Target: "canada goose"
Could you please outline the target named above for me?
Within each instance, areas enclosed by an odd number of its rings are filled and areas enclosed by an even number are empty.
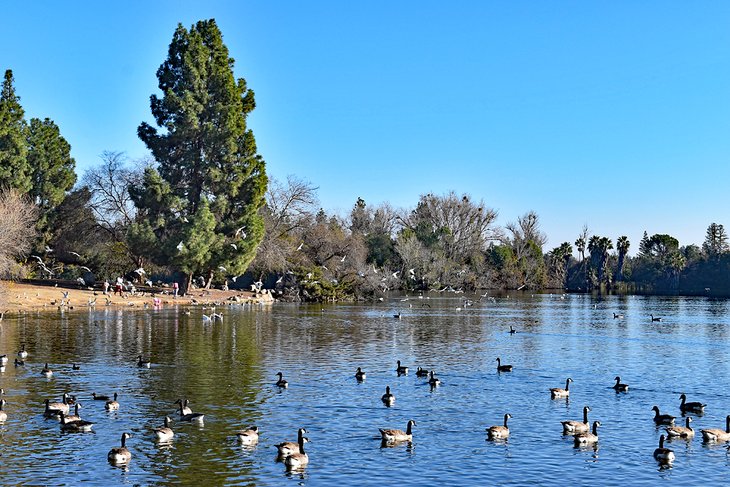
[[[0,398],[0,422],[5,422],[7,419],[7,414],[3,409],[4,405],[8,402],[3,399]]]
[[[588,420],[588,412],[591,411],[590,406],[585,406],[583,409],[583,422],[576,421],[572,420],[560,422],[563,426],[563,434],[576,434],[581,433],[588,432],[590,427]]]
[[[309,459],[307,454],[304,449],[304,444],[310,441],[307,437],[302,437],[298,443],[299,452],[291,454],[285,458],[284,462],[287,468],[291,470],[300,468],[305,467],[309,463]]]
[[[14,366],[17,367],[21,366],[25,366],[25,362],[24,360],[20,360],[16,358],[14,361]]]
[[[730,441],[730,414],[726,418],[726,428],[724,432],[722,429],[704,429],[700,430],[703,437],[703,441],[708,442],[726,442]]]
[[[598,428],[602,424],[598,421],[593,421],[592,432],[586,432],[578,434],[574,436],[574,442],[576,446],[586,445],[593,444],[598,442],[598,436],[597,432]]]
[[[686,396],[684,393],[680,395],[681,402],[680,406],[680,410],[684,413],[684,412],[688,412],[703,413],[706,405],[699,402],[686,402]]]
[[[512,416],[509,413],[504,415],[504,425],[497,425],[487,428],[487,433],[489,441],[490,440],[505,439],[509,437],[510,432],[507,423]]]
[[[79,403],[74,404],[74,414],[72,415],[67,415],[63,414],[62,418],[64,418],[69,422],[80,420],[81,420],[79,413],[79,408],[81,407]],[[63,413],[63,411],[60,412]]]
[[[142,355],[139,355],[137,359],[137,366],[140,368],[151,368],[151,361],[147,361],[143,360]]]
[[[514,334],[518,331],[516,330],[510,325],[510,329],[509,332],[510,334]]]
[[[675,437],[679,438],[690,439],[695,436],[695,431],[689,426],[693,419],[690,417],[686,417],[686,427],[676,426],[671,426],[666,428],[667,434],[670,439]]]
[[[652,313],[651,316],[651,321],[654,322],[661,322],[663,318],[661,317],[656,317],[656,319]]]
[[[80,366],[76,364],[72,364],[72,370],[80,370]]]
[[[557,388],[551,388],[550,391],[552,399],[569,397],[570,392],[569,389],[569,384],[573,381],[572,378],[567,378],[566,383],[565,389]]]
[[[92,428],[94,423],[87,421],[82,420],[76,416],[66,416],[61,410],[60,415],[61,422],[60,426],[62,431],[71,432],[90,432]]]
[[[659,446],[656,450],[655,448],[653,455],[656,460],[661,463],[667,464],[671,463],[675,460],[675,456],[674,452],[670,449],[664,448],[665,435],[660,435]]]
[[[620,383],[620,377],[616,375],[615,379],[616,383],[613,387],[616,391],[617,392],[627,392],[629,388],[629,385]]]
[[[660,411],[658,407],[659,406],[655,406],[651,409],[655,412],[654,421],[657,425],[674,425],[675,417],[668,414],[660,414]]]
[[[358,367],[356,372],[355,375],[356,380],[361,382],[361,381],[365,380],[366,376],[366,373],[362,371],[361,367]]]
[[[415,374],[418,377],[428,377],[429,375],[429,371],[426,369],[424,369],[419,366]]]
[[[392,443],[412,440],[412,426],[416,425],[415,421],[409,420],[407,424],[407,428],[405,432],[401,430],[391,429],[379,429],[383,442],[388,443]]]
[[[501,364],[501,360],[498,356],[496,360],[498,362],[497,371],[500,372],[512,372],[514,366],[510,365],[503,365]]]
[[[53,375],[53,371],[49,368],[48,363],[46,363],[42,371],[41,370],[41,374],[48,378],[52,376]]]
[[[287,381],[283,379],[283,375],[282,372],[277,372],[278,380],[275,385],[281,388],[286,388],[288,387],[288,383]]]
[[[396,371],[399,376],[402,375],[407,375],[408,373],[408,367],[406,366],[402,366],[400,360],[397,361],[397,366]]]
[[[8,363],[8,358],[7,354],[2,354],[4,355],[0,355],[0,365],[4,366],[5,365]]]
[[[204,414],[200,413],[192,413],[194,412],[186,413],[183,411],[186,406],[184,403],[180,403],[179,408],[180,419],[181,421],[202,423],[204,420]]]
[[[131,459],[131,453],[126,447],[126,439],[131,438],[131,434],[124,432],[121,437],[121,447],[116,447],[111,449],[108,454],[108,461],[114,464],[124,464],[128,463]]]
[[[259,429],[257,426],[251,426],[249,429],[238,431],[236,435],[239,442],[244,445],[253,445],[258,443],[259,435],[258,433]]]
[[[63,402],[57,402],[51,403],[49,399],[44,400],[45,407],[44,416],[49,417],[58,416],[62,411],[66,415],[69,411],[69,407],[67,403],[67,394],[64,394],[63,398]]]
[[[171,419],[167,415],[164,420],[164,426],[159,428],[154,429],[155,435],[158,442],[168,442],[172,440],[174,433],[170,426]]]
[[[614,312],[613,314],[613,318],[616,319],[620,319],[624,318],[624,315],[622,314],[618,314]]]
[[[429,385],[433,388],[439,386],[441,383],[440,379],[434,376],[434,372],[432,369],[429,374],[429,382],[428,380]]]
[[[400,319],[402,318],[402,314],[399,312],[395,314],[394,313],[393,318],[401,320]]]
[[[92,396],[93,400],[107,401],[111,398],[107,395],[97,395],[96,393],[92,393]]]
[[[298,437],[297,442],[283,442],[275,445],[278,451],[277,461],[283,461],[287,457],[291,455],[299,452],[299,445],[304,435],[308,431],[304,428],[300,428],[298,431]]]
[[[189,401],[186,398],[184,401],[181,399],[177,399],[174,404],[182,405],[182,410],[183,414],[192,414],[192,410],[188,406]]]
[[[28,353],[25,348],[25,344],[23,344],[20,351],[18,351],[17,355],[19,359],[24,359],[28,357]]]
[[[109,411],[116,410],[118,410],[120,406],[119,402],[117,401],[118,395],[116,392],[113,395],[113,400],[110,400],[106,401],[105,405],[105,409]]]
[[[385,403],[386,406],[390,406],[394,404],[395,400],[395,396],[390,391],[390,386],[386,386],[386,391],[381,398],[382,402]]]

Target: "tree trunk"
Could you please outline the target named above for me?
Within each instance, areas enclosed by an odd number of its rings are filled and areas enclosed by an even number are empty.
[[[210,289],[211,284],[214,276],[214,271],[211,269],[209,272],[208,278],[206,282],[205,289]]]
[[[191,289],[192,279],[193,276],[191,272],[190,274],[184,274],[184,279],[182,283],[181,288],[179,291],[181,296],[182,295],[186,295]]]

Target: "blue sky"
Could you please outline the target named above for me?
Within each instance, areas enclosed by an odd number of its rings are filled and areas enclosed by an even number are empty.
[[[564,241],[573,242],[584,224],[601,236],[629,235],[633,254],[643,231],[673,234],[682,244],[701,243],[709,222],[730,224],[730,156],[730,2],[619,1],[615,2],[378,1],[362,2],[179,1],[137,2],[47,2],[5,2],[0,37],[0,69],[12,68],[27,117],[53,118],[71,145],[79,172],[98,163],[102,150],[126,151],[132,160],[147,153],[135,132],[141,121],[150,121],[149,96],[157,90],[156,70],[163,61],[176,24],[191,25],[199,19],[216,18],[236,65],[235,71],[256,91],[257,108],[249,120],[270,174],[280,179],[294,173],[316,184],[323,208],[346,214],[359,195],[371,204],[389,200],[395,206],[412,207],[423,193],[464,192],[498,210],[501,226],[530,210],[537,210],[549,239],[546,251]]]

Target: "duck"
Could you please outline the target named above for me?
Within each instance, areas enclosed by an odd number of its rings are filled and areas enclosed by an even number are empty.
[[[0,423],[6,421],[8,416],[7,415],[7,414],[3,409],[6,403],[8,402],[4,399],[0,398]]]
[[[299,428],[298,433],[298,437],[297,442],[283,442],[275,445],[278,451],[277,460],[282,462],[287,457],[291,455],[299,452],[299,446],[304,435],[309,432],[304,428]]]
[[[573,382],[572,378],[567,378],[566,383],[565,389],[559,388],[551,388],[550,391],[552,399],[561,398],[568,398],[570,393],[569,388],[570,383]]]
[[[675,417],[668,414],[660,414],[659,406],[655,406],[651,409],[655,412],[654,421],[657,425],[674,425]]]
[[[108,454],[108,462],[119,465],[128,464],[132,456],[130,451],[126,447],[126,439],[131,438],[131,434],[124,432],[121,437],[121,447],[116,447],[111,449]]]
[[[598,429],[601,425],[600,421],[594,421],[592,427],[592,431],[588,432],[580,433],[574,436],[574,440],[575,446],[580,446],[585,445],[594,444],[598,442]]]
[[[396,371],[398,375],[407,375],[408,373],[408,367],[406,366],[402,366],[400,360],[397,361],[397,366]]]
[[[501,360],[498,356],[496,360],[498,362],[497,369],[498,372],[512,372],[514,366],[510,365],[503,365],[501,364]]]
[[[364,381],[366,377],[366,373],[362,371],[361,367],[358,367],[356,372],[355,375],[356,380],[360,382]]]
[[[395,400],[395,395],[390,392],[390,386],[386,386],[386,392],[381,397],[382,402],[387,406],[391,406],[394,404]]]
[[[278,379],[275,385],[281,388],[286,388],[288,387],[288,383],[287,381],[283,379],[283,375],[281,371],[277,373]]]
[[[158,442],[167,442],[171,441],[174,436],[174,432],[170,427],[171,420],[167,415],[164,420],[164,426],[154,429],[155,436]]]
[[[653,455],[656,460],[661,463],[667,464],[672,463],[675,459],[675,455],[672,449],[664,448],[664,443],[666,438],[665,435],[660,435],[659,446],[656,450],[655,448]]]
[[[684,413],[686,412],[703,413],[706,405],[699,402],[686,402],[686,396],[684,393],[680,395],[681,402],[680,406],[680,410]]]
[[[419,366],[415,374],[418,377],[428,377],[429,375],[429,370],[425,369],[424,369]]]
[[[617,382],[611,387],[617,391],[615,392],[627,392],[629,388],[629,385],[627,384],[620,383],[620,377],[616,376],[614,380]]]
[[[441,383],[440,379],[439,379],[434,375],[434,371],[432,369],[429,373],[429,380],[428,382],[431,387],[436,387],[440,385]]]
[[[695,431],[689,426],[693,419],[690,417],[686,417],[686,426],[671,426],[666,428],[668,438],[675,438],[692,439],[695,435]]]
[[[45,365],[41,372],[41,374],[48,378],[50,378],[53,374],[53,372],[49,367],[48,363],[45,363]]]
[[[94,424],[93,422],[81,420],[78,416],[67,416],[62,412],[60,412],[60,416],[61,422],[60,426],[62,431],[71,432],[90,432]]]
[[[487,435],[489,440],[508,439],[510,432],[507,423],[512,416],[508,413],[504,415],[504,425],[497,425],[487,428]]]
[[[192,410],[188,406],[189,402],[186,398],[183,402],[183,399],[177,399],[174,404],[182,405],[182,410],[183,414],[192,414]]]
[[[248,429],[239,431],[236,434],[238,441],[243,445],[253,445],[258,443],[259,435],[258,433],[259,429],[257,426],[252,426]]]
[[[107,400],[105,404],[105,409],[109,411],[118,410],[120,406],[119,402],[117,400],[119,395],[115,392],[113,395],[113,399],[111,400]]]
[[[99,395],[94,392],[92,395],[93,400],[106,401],[110,400],[110,396],[106,395]]]
[[[26,347],[24,343],[21,347],[21,350],[17,352],[17,357],[24,360],[25,359],[28,357],[28,352],[26,351]]]
[[[147,361],[143,360],[142,355],[138,355],[137,360],[137,366],[140,368],[151,368],[151,361]]]
[[[304,444],[309,442],[309,439],[307,437],[303,437],[298,441],[298,446],[299,452],[291,454],[285,458],[284,462],[287,468],[291,470],[305,467],[309,462],[309,458],[307,454],[304,449]]]
[[[180,421],[203,423],[205,414],[200,413],[192,413],[194,412],[186,413],[183,411],[186,406],[184,403],[180,403],[179,407]]]
[[[590,406],[584,406],[583,411],[583,422],[571,420],[560,422],[563,426],[563,434],[575,434],[587,432],[589,431],[590,425],[588,419],[588,412],[591,411]]]
[[[703,437],[703,442],[726,442],[730,441],[730,414],[726,418],[726,427],[724,431],[721,429],[704,429],[700,430]]]
[[[383,442],[388,443],[393,443],[407,441],[412,441],[412,427],[417,425],[414,420],[408,420],[407,427],[405,432],[401,430],[393,429],[379,429],[381,436]]]

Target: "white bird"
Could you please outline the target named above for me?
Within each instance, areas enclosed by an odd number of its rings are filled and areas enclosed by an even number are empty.
[[[281,276],[281,278],[280,276],[276,282],[276,284],[281,284],[283,280],[283,277],[285,276]]]
[[[296,251],[298,251],[302,249],[303,245],[303,243],[299,243],[301,244],[297,247]]]
[[[184,245],[183,241],[180,241],[180,242],[176,247],[178,251],[182,251],[184,249]]]
[[[63,296],[63,299],[68,299],[69,297],[69,291],[61,291]]]
[[[153,286],[153,282],[151,280],[147,280],[146,282],[145,280],[145,285],[150,286],[150,287]]]
[[[219,266],[218,269],[222,272],[226,272],[227,269],[223,266]]]
[[[91,272],[91,269],[85,266],[78,266],[82,269],[88,271],[86,272]]]
[[[36,259],[37,259],[40,264],[43,264],[43,262],[41,258],[39,256],[35,255],[32,255],[30,256]]]
[[[240,276],[235,276],[231,277],[231,280],[235,283],[237,279]]]
[[[77,258],[81,258],[81,255],[78,253],[73,251],[69,251],[69,253],[77,257]]]
[[[47,244],[45,247],[45,251],[46,253],[50,253],[53,252],[53,248],[52,250]]]
[[[202,315],[203,321],[206,322],[211,322],[212,320],[211,316],[210,316],[203,314]]]
[[[145,275],[146,273],[142,266],[139,268],[133,271],[139,275]]]
[[[240,234],[244,235],[241,237],[244,239],[246,238],[246,234],[242,231],[247,227],[244,225],[236,230],[235,235],[237,238]]]
[[[346,254],[345,257],[344,255],[340,261],[342,263],[344,262],[347,256]]]
[[[397,271],[393,273],[392,276],[392,277],[397,279],[398,277],[398,273],[399,275],[400,271]]]
[[[229,245],[235,250],[239,249],[238,248],[236,244],[232,243]]]
[[[187,217],[183,217],[182,220],[185,223],[189,223],[189,219],[188,221]]]
[[[415,268],[412,268],[408,270],[409,274],[414,275],[415,273]]]

